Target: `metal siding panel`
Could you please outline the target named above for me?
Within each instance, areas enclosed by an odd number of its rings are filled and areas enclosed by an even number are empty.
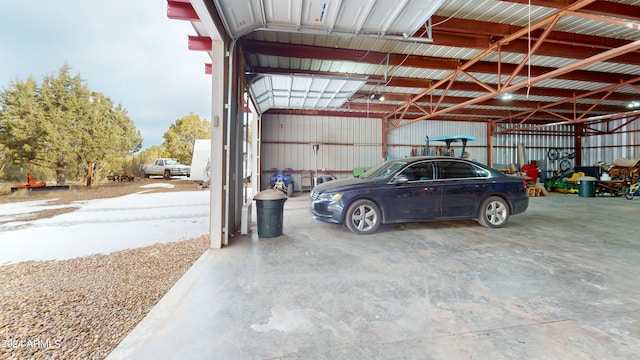
[[[525,164],[518,164],[518,144],[523,143],[525,150],[524,157],[526,164],[535,159],[542,170],[541,181],[551,175],[558,165],[557,161],[550,161],[547,157],[547,152],[549,148],[559,148],[571,151],[574,147],[574,137],[569,135],[558,135],[557,132],[569,132],[573,131],[573,126],[556,126],[543,129],[550,132],[549,134],[534,134],[522,133],[500,134],[495,136],[493,156],[495,168],[502,168],[507,166],[512,163],[520,166]]]
[[[640,143],[640,123],[636,121],[626,125],[621,128],[619,133],[584,137],[583,140],[583,163],[590,166],[600,162],[601,163],[611,164],[618,158],[636,159],[640,158],[640,149],[638,146]],[[616,128],[627,122],[624,120],[617,120],[612,122],[608,125],[604,123],[591,125],[592,128],[607,132],[607,127],[612,128]]]
[[[262,169],[268,172],[273,168],[291,168],[295,170],[310,170],[315,171],[315,158],[311,144],[316,143],[320,144],[317,160],[318,169],[336,170],[348,172],[347,174],[335,173],[339,177],[349,176],[354,167],[370,168],[381,161],[381,119],[279,115],[264,115],[262,119],[263,123],[263,135]]]

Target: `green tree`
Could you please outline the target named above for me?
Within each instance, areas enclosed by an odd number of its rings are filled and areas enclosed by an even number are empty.
[[[0,93],[0,143],[4,148],[4,152],[16,163],[24,164],[27,168],[33,163],[38,166],[37,161],[41,139],[47,135],[44,123],[44,116],[38,104],[39,94],[38,84],[30,77],[24,82],[12,83],[7,90]]]
[[[194,144],[196,139],[207,139],[211,137],[211,125],[209,121],[205,119],[201,119],[198,115],[191,113],[188,115],[184,116],[171,125],[167,132],[164,135],[163,147],[164,147],[166,156],[177,159],[182,163],[189,165],[191,162]]]
[[[68,175],[79,179],[84,177],[89,166],[94,163],[99,164],[101,169],[110,169],[117,168],[127,154],[132,154],[140,149],[142,141],[140,134],[122,106],[115,106],[111,100],[100,93],[92,92],[83,82],[79,75],[74,76],[70,75],[70,67],[65,64],[59,71],[57,76],[46,76],[39,87],[31,77],[26,82],[16,81],[0,94],[0,141],[15,163],[29,166],[33,165],[54,170],[58,183],[64,184]]]

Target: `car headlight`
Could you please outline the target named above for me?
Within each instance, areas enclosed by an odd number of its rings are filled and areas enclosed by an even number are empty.
[[[343,194],[344,193],[323,193],[319,195],[318,200],[327,201],[338,201],[342,198]]]

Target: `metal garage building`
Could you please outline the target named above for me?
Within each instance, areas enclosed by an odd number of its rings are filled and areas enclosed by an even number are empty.
[[[538,0],[249,0],[169,0],[169,17],[191,21],[197,34],[190,38],[189,48],[211,53],[212,97],[212,149],[211,220],[212,248],[221,248],[237,233],[244,201],[242,139],[251,121],[256,168],[247,172],[266,177],[276,168],[290,168],[294,175],[306,170],[319,170],[340,178],[388,157],[404,157],[425,147],[425,137],[468,133],[477,139],[468,145],[469,157],[495,167],[537,159],[550,172],[556,164],[546,159],[549,147],[577,153],[573,166],[640,157],[640,0]],[[529,208],[500,229],[488,229],[469,221],[391,224],[368,236],[355,235],[341,226],[310,220],[306,196],[292,196],[285,201],[285,234],[272,238],[240,234],[222,251],[208,250],[107,358],[112,359],[622,359],[640,359],[640,247],[638,243],[638,202],[618,197],[588,198],[557,193],[529,199]],[[244,112],[245,97],[251,112]]]
[[[468,147],[469,157],[496,167],[525,160],[538,160],[548,172],[556,165],[547,161],[546,151],[552,147],[576,153],[575,166],[640,157],[640,3],[636,0],[595,1],[591,0],[500,1],[494,0],[351,0],[297,1],[168,0],[168,17],[192,22],[195,33],[189,37],[189,50],[208,51],[213,62],[204,68],[212,75],[212,156],[216,177],[212,182],[212,204],[225,204],[212,207],[212,247],[222,247],[239,228],[243,195],[242,141],[246,123],[252,122],[257,168],[248,170],[262,187],[274,168],[290,168],[296,180],[302,170],[323,171],[339,178],[351,174],[354,168],[367,168],[387,157],[407,156],[425,146],[425,136],[467,134],[477,137]],[[519,159],[518,144],[526,149]],[[314,154],[313,145],[320,145]]]

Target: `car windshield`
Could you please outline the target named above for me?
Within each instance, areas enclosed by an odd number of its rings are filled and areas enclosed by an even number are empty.
[[[360,175],[359,178],[377,180],[385,179],[394,174],[400,169],[406,165],[406,162],[402,161],[387,161],[379,164]]]

